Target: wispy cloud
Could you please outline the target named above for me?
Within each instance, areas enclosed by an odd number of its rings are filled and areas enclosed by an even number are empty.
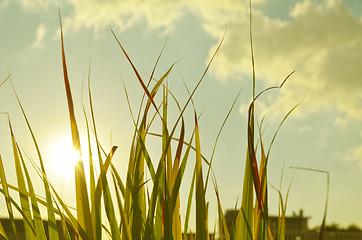
[[[47,31],[47,29],[44,24],[40,24],[37,29],[35,35],[35,40],[32,45],[32,47],[36,48],[40,48],[44,47],[44,41],[45,35]]]

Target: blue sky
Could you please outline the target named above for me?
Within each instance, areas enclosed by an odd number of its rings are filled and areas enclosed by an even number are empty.
[[[191,89],[196,84],[225,32],[225,40],[195,98],[197,112],[204,110],[200,123],[202,149],[206,157],[210,157],[216,135],[237,92],[242,88],[241,96],[220,138],[215,154],[213,167],[218,182],[222,204],[225,209],[234,207],[241,195],[246,145],[246,109],[251,97],[251,67],[249,38],[248,1],[221,1],[206,0],[198,1],[175,0],[124,1],[69,0],[60,2],[65,36],[65,45],[71,84],[78,112],[78,121],[85,130],[80,100],[82,83],[87,77],[91,58],[91,75],[96,117],[104,146],[119,145],[116,160],[121,172],[125,171],[132,127],[120,76],[124,79],[130,96],[132,109],[136,111],[142,91],[110,31],[114,30],[143,77],[147,77],[164,43],[168,39],[156,76],[161,76],[171,64],[179,60],[169,78],[169,86],[182,103],[188,95],[182,83],[182,77]],[[324,1],[302,0],[254,0],[253,30],[258,90],[280,84],[289,73],[296,71],[282,89],[265,95],[257,104],[259,120],[267,112],[267,126],[264,135],[267,144],[285,114],[308,93],[301,106],[292,114],[283,127],[272,149],[268,173],[270,185],[278,187],[284,164],[282,191],[284,197],[294,170],[289,168],[295,166],[329,171],[331,182],[327,221],[339,223],[344,226],[355,222],[362,228],[362,191],[360,185],[362,177],[362,53],[362,2],[357,0],[328,0]],[[58,10],[58,0],[1,0],[0,5],[0,83],[11,73],[13,82],[46,157],[49,174],[60,192],[72,202],[73,183],[71,170],[66,173],[51,159],[53,146],[63,141],[71,141],[61,67]],[[322,219],[326,188],[326,175],[309,172],[297,171],[291,189],[287,210],[289,214],[303,208],[306,215],[311,217],[309,226],[316,226]],[[9,81],[0,88],[0,112],[9,112],[18,141],[30,156],[36,156]],[[0,118],[0,151],[11,180],[15,184],[9,132],[6,117]],[[206,196],[211,203],[209,216],[216,216],[215,197],[211,187]],[[270,211],[277,214],[277,193],[270,188]],[[150,136],[150,150],[157,156],[158,146]],[[182,192],[186,196],[190,175],[186,176]],[[186,205],[186,197],[181,196],[182,205]],[[193,126],[190,117],[189,132]]]

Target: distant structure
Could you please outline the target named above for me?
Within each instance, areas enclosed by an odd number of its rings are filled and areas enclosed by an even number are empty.
[[[288,232],[307,232],[309,231],[308,226],[308,219],[310,218],[303,215],[303,211],[302,208],[299,212],[298,216],[294,211],[292,216],[286,216],[285,219],[285,223],[286,229]],[[273,237],[277,237],[278,229],[278,225],[279,217],[277,216],[269,216],[269,224]]]
[[[286,216],[285,219],[286,231],[285,236],[285,240],[319,240],[319,231],[315,230],[308,229],[308,221],[309,217],[304,216],[303,210],[301,209],[298,215],[294,212],[292,216]],[[362,231],[325,231],[323,239],[326,240],[362,240]],[[269,216],[269,225],[274,239],[278,239],[278,224],[279,220],[278,216]],[[230,233],[232,225],[237,216],[238,212],[237,210],[227,210],[225,214],[225,218],[227,227]]]
[[[24,222],[23,219],[15,219],[15,226],[18,238],[16,239],[14,235],[12,233],[10,229],[11,229],[11,222],[9,218],[0,218],[0,222],[2,225],[4,229],[8,239],[9,240],[26,239],[25,234]],[[59,239],[62,240],[64,239],[61,223],[58,219],[57,221],[57,228],[59,235]],[[72,240],[76,240],[74,229],[67,224],[68,231],[70,236]],[[45,233],[47,237],[48,240],[49,238],[48,225],[48,222],[43,220],[43,222]]]

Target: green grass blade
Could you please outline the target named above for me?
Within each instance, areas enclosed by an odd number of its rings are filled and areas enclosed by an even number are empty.
[[[118,187],[120,186],[118,177],[115,176],[116,171],[112,171],[112,176],[114,184],[115,190],[118,206],[120,212],[121,220],[121,227],[123,234],[125,240],[131,240],[132,238],[130,228],[128,222],[121,199]],[[112,166],[113,168],[113,165]]]
[[[111,161],[115,152],[117,148],[117,146],[113,146],[106,160],[101,169],[101,173],[100,174],[97,182],[93,200],[92,205],[92,215],[94,215],[96,220],[99,221],[100,219],[98,215],[101,213],[99,211],[100,207],[100,202],[103,190],[104,190],[103,180],[106,176],[108,170],[111,163]],[[99,225],[97,222],[96,226]]]
[[[25,183],[24,177],[21,166],[20,160],[13,130],[11,125],[10,118],[9,119],[9,125],[11,136],[13,151],[15,164],[17,180],[17,185],[18,183],[20,201],[23,213],[26,218],[26,219],[30,220],[32,219],[30,209],[28,196],[25,194],[27,191]],[[32,225],[28,225],[24,219],[24,227],[25,233],[27,240],[31,240],[35,238],[34,232],[34,228],[32,222],[29,223]]]
[[[178,172],[173,186],[172,195],[171,199],[173,200],[171,207],[173,209],[176,203],[176,198],[179,193],[180,188],[184,173],[191,148],[191,144],[188,144],[188,146],[184,154],[183,161],[182,159],[181,165]],[[192,142],[194,135],[194,131],[191,137],[190,143]]]
[[[188,199],[187,205],[186,214],[184,225],[184,240],[187,240],[188,227],[190,214],[191,212],[192,201],[193,197],[193,193],[195,184],[196,174],[196,169],[194,169],[194,171],[190,187]]]
[[[199,129],[197,121],[197,116],[195,111],[195,136],[196,158],[196,162],[195,166],[196,174],[196,211],[196,236],[197,240],[209,240],[208,232],[207,209],[205,199],[205,191],[203,181],[202,172],[201,151],[200,144]]]
[[[56,201],[54,201],[56,206],[58,210],[58,213],[60,217],[61,226],[62,228],[63,238],[66,240],[71,240],[71,239],[67,226],[65,219],[65,216],[63,214]]]
[[[217,188],[216,180],[213,180],[213,182],[215,193],[217,198],[218,206],[219,227],[219,239],[230,240],[230,237],[229,232],[227,228],[225,217],[223,213],[223,212],[219,196],[218,186]]]
[[[159,162],[155,176],[153,180],[153,187],[151,195],[151,198],[149,206],[145,229],[144,239],[150,239],[155,238],[154,235],[159,236],[163,234],[160,232],[162,228],[160,228],[157,230],[154,227],[154,222],[155,214],[157,211],[155,213],[156,206],[157,204],[158,196],[163,194],[160,194],[160,189],[162,189],[161,185],[161,181],[163,174],[164,165],[164,161],[159,161]],[[157,225],[156,223],[156,227],[161,227],[162,225],[162,221]],[[159,231],[156,233],[154,231]],[[157,220],[157,215],[156,218]]]
[[[43,179],[45,194],[46,195],[47,209],[49,229],[49,235],[52,240],[58,240],[58,236],[57,232],[55,216],[52,200],[51,194],[49,186],[49,182],[47,181],[45,168],[43,162],[41,153],[33,131],[30,125],[30,123],[25,113],[25,111],[21,103],[19,98],[16,93],[14,86],[12,86],[13,88],[14,93],[20,107],[25,120],[29,131],[31,135],[34,145],[36,149],[40,164],[41,168],[42,175],[45,176]]]
[[[34,220],[34,226],[37,239],[42,240],[46,240],[46,236],[39,207],[38,203],[38,199],[37,199],[29,173],[26,166],[22,155],[18,145],[17,146],[17,147],[21,161],[25,176],[27,180],[28,189],[29,191],[29,195],[31,202],[32,209]],[[44,205],[46,206],[46,202]]]
[[[123,199],[125,196],[125,194],[126,190],[122,180],[116,169],[112,163],[111,164],[112,174],[113,174],[116,180],[116,182],[121,192]]]
[[[16,238],[17,240],[17,232],[15,227],[15,223],[12,209],[11,204],[11,198],[9,194],[7,181],[6,179],[5,172],[2,159],[0,154],[0,178],[2,186],[3,193],[5,198],[6,205],[11,224],[11,228],[10,230],[12,233]]]
[[[104,202],[106,213],[111,229],[112,237],[112,239],[116,240],[120,240],[120,233],[115,215],[115,210],[113,206],[113,203],[110,192],[107,179],[105,174],[102,174],[102,177],[101,181],[103,190]],[[111,151],[111,153],[113,155],[109,155],[108,159],[112,159],[114,153],[116,148],[113,149],[115,150]],[[104,171],[101,170],[103,173]]]

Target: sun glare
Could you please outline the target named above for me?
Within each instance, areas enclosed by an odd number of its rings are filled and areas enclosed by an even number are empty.
[[[73,174],[74,172],[74,167],[81,157],[80,153],[76,150],[73,147],[71,140],[63,139],[60,140],[56,142],[55,142],[51,149],[51,158],[54,165],[62,174]]]

